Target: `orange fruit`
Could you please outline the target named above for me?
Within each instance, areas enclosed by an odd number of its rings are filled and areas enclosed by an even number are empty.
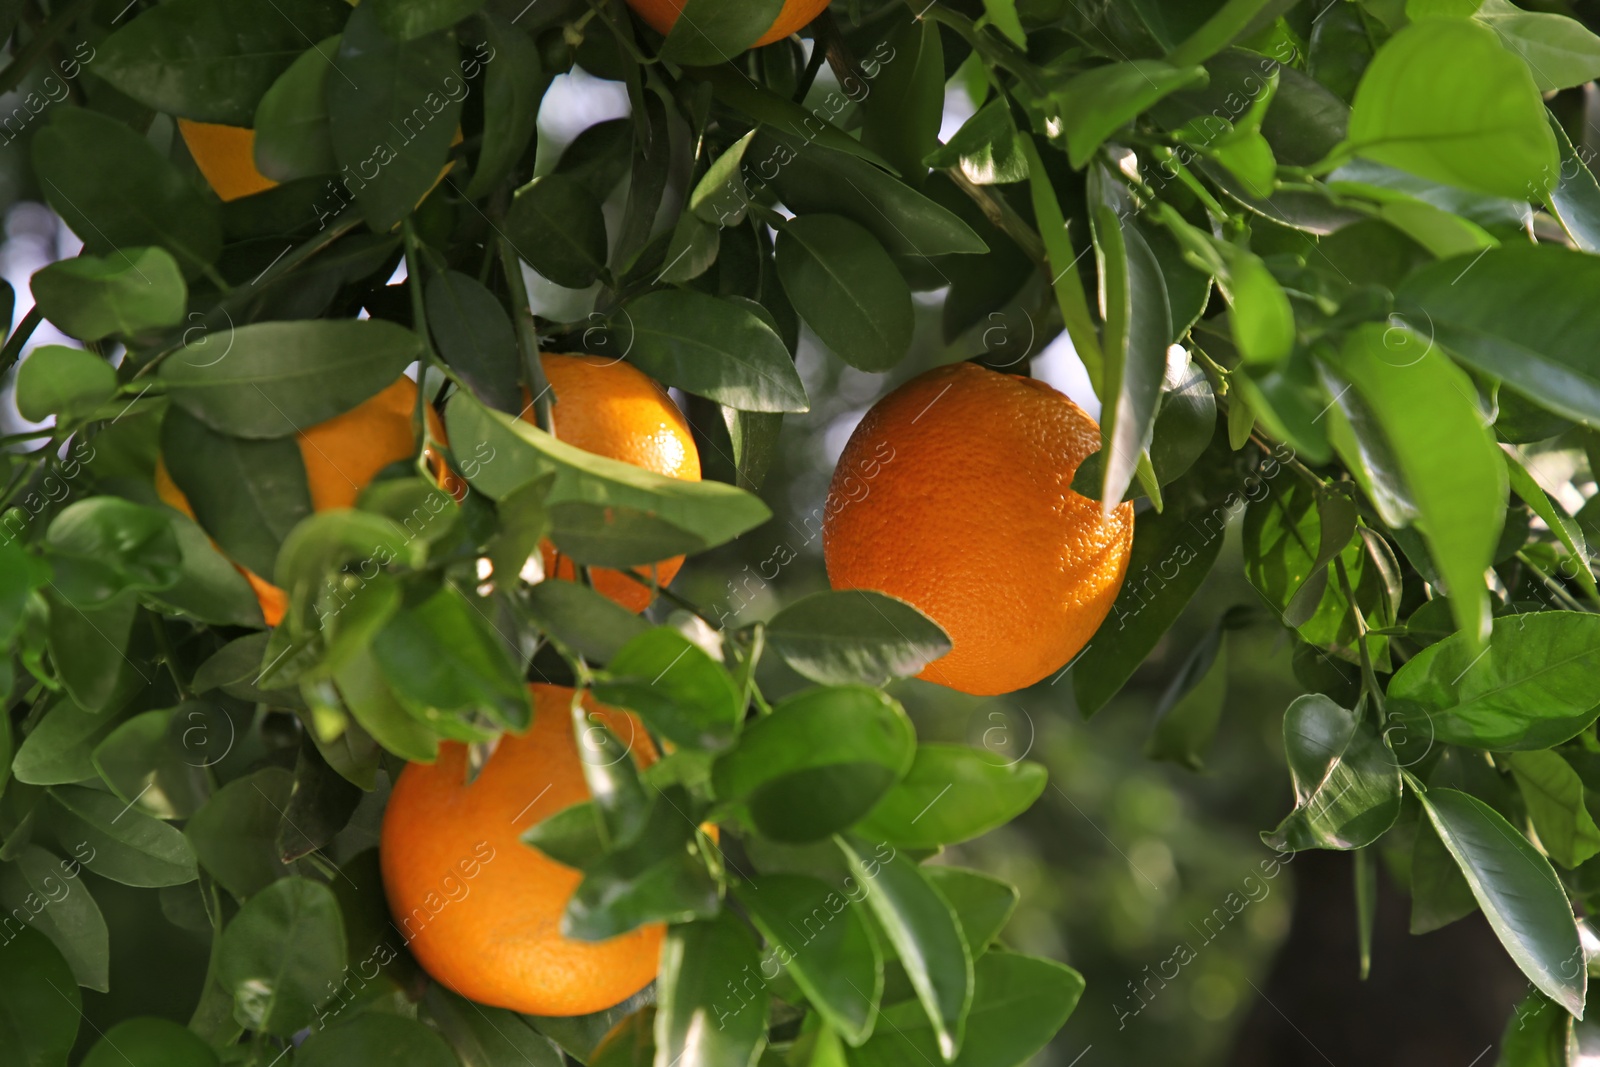
[[[417,445],[412,424],[418,389],[411,379],[402,377],[353,409],[295,434],[305,469],[314,512],[353,507],[359,496],[385,466],[415,456]],[[287,608],[286,593],[246,568],[240,567],[256,594],[268,626],[278,626]],[[159,496],[166,503],[193,519],[195,514],[185,496],[172,480],[163,461],[158,460],[154,482]],[[430,405],[425,411],[433,437],[444,441],[443,426]],[[450,490],[453,484],[440,462],[433,463],[443,486]]]
[[[830,0],[786,0],[783,9],[770,29],[751,47],[762,47],[779,41],[797,32],[819,16],[828,6]],[[687,0],[627,0],[629,6],[654,29],[663,34],[669,33],[680,15]]]
[[[630,364],[600,357],[544,354],[540,359],[554,398],[554,436],[583,450],[682,480],[701,480],[700,457],[687,420],[664,388]],[[652,590],[616,571],[596,568],[590,574],[597,590],[630,611],[642,612],[652,600]],[[546,575],[572,580],[576,572],[572,559],[559,556],[548,541],[542,546]],[[672,581],[685,559],[680,556],[654,564],[655,579],[663,587]],[[521,416],[530,423],[536,420],[531,404]],[[641,565],[634,571],[647,579],[653,568]]]
[[[247,128],[181,119],[176,120],[179,131],[198,169],[223,201],[231,201],[273,188],[278,184],[261,173],[254,163],[254,130]]]
[[[1086,645],[1109,612],[1125,577],[1134,529],[1132,504],[1123,504],[1103,518],[1100,503],[1072,491],[1071,482],[1081,460],[1101,446],[1098,424],[1071,400],[1042,382],[961,363],[935,369],[909,381],[878,401],[854,431],[837,466],[823,515],[824,558],[832,587],[877,590],[908,601],[942,626],[952,640],[952,649],[918,676],[976,696],[1007,693],[1033,684],[1057,671]]]
[[[455,993],[484,1004],[542,1016],[582,1015],[607,1009],[637,993],[655,977],[664,926],[651,924],[603,942],[576,941],[560,934],[561,916],[582,875],[519,841],[522,831],[589,797],[570,713],[572,689],[533,684],[534,724],[524,737],[505,735],[475,781],[467,785],[466,748],[458,742],[444,742],[436,764],[408,764],[394,784],[381,828],[380,863],[393,920],[420,964],[436,980]],[[585,702],[645,767],[658,755],[643,728],[632,715]]]

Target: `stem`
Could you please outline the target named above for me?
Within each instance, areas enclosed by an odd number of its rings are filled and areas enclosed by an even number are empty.
[[[722,631],[719,623],[709,618],[705,611],[695,604],[669,588],[661,585],[654,580],[646,578],[627,568],[620,568],[615,572],[641,585],[648,587],[677,606],[697,616],[715,630]]]
[[[43,320],[43,316],[37,305],[29,310],[0,350],[0,374],[4,374],[19,358],[24,347]]]
[[[0,73],[0,93],[10,92],[19,86],[23,79],[37,61],[75,19],[79,14],[92,5],[93,0],[71,0],[63,6],[42,26],[38,29],[29,41]]]
[[[1367,642],[1368,628],[1352,590],[1342,558],[1336,557],[1332,561],[1341,590],[1349,606],[1357,631],[1364,690],[1371,696],[1381,726],[1386,716],[1383,690],[1378,684],[1372,664]]]
[[[170,637],[166,630],[162,616],[150,612],[149,617],[161,658],[176,687],[181,699],[190,700],[194,697],[189,684],[179,673],[175,660],[175,654]]]
[[[1524,550],[1518,550],[1515,557],[1531,571],[1538,575],[1542,582],[1553,595],[1566,603],[1570,610],[1587,612],[1589,610],[1578,601],[1553,577],[1540,568]]]
[[[531,306],[518,255],[507,237],[501,235],[496,238],[499,248],[501,263],[511,297],[519,347],[527,386],[531,396],[538,427],[554,436],[553,398],[542,368],[536,322]]]
[[[964,15],[922,0],[905,0],[916,17],[944,24],[966,40],[989,65],[1001,67],[1016,75],[1035,96],[1047,95],[1043,84],[1039,81],[1036,68],[1027,59],[1008,39],[987,34],[980,31],[973,20]]]
[[[993,195],[988,188],[972,183],[958,167],[948,167],[943,171],[958,188],[974,201],[991,224],[1008,235],[1031,260],[1048,270],[1048,260],[1042,238],[1015,210],[1009,203]]]

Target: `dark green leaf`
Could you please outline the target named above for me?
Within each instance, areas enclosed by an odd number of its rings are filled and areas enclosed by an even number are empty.
[[[219,1061],[216,1054],[204,1040],[188,1029],[170,1020],[150,1017],[124,1020],[106,1030],[82,1062],[82,1067],[217,1067]]]
[[[1475,17],[1496,32],[1507,49],[1522,57],[1540,90],[1544,92],[1580,86],[1600,76],[1600,39],[1576,20],[1561,14],[1525,11],[1506,0],[1484,0]]]
[[[189,731],[214,709],[209,705],[191,701],[173,708],[144,712],[121,723],[93,748],[92,763],[99,776],[126,802],[157,818],[189,818],[205,801],[210,789],[205,770],[208,765],[204,747],[204,729],[191,735]],[[192,746],[184,744],[186,739],[199,742]]]
[[[780,229],[777,244],[777,266],[785,291],[794,307],[827,346],[853,367],[873,373],[892,369],[908,352],[915,324],[910,289],[887,253],[870,232],[848,219],[832,215],[805,215],[791,221]]]
[[[26,929],[19,932],[0,952],[0,1044],[20,1067],[61,1067],[74,1045],[82,1017],[81,996],[69,966],[48,939],[37,931]]]
[[[1041,103],[1047,111],[1058,119],[1070,161],[1075,169],[1082,169],[1097,149],[1120,128],[1170,94],[1207,78],[1205,69],[1192,65],[1177,66],[1157,60],[1128,60],[1099,67],[1076,74],[1050,93]]]
[[[1413,935],[1428,933],[1454,922],[1479,909],[1471,888],[1454,859],[1428,821],[1422,818],[1418,824],[1415,843],[1411,855],[1411,892],[1412,900],[1409,929]]]
[[[281,74],[261,98],[254,117],[254,162],[261,174],[280,182],[334,173],[340,165],[334,153],[327,103],[329,78],[335,69],[334,60],[339,51],[340,37],[332,36],[312,45]]]
[[[1577,247],[1588,253],[1600,252],[1600,185],[1584,158],[1580,157],[1560,123],[1551,115],[1549,121],[1560,152],[1558,180],[1545,192],[1547,203]]]
[[[1578,775],[1560,754],[1550,751],[1527,751],[1510,754],[1509,765],[1527,807],[1529,818],[1545,852],[1560,866],[1572,869],[1600,852],[1600,832],[1586,806],[1584,785]]]
[[[160,605],[205,623],[260,628],[265,624],[261,606],[250,585],[231,560],[224,555],[195,521],[180,514],[172,514],[171,523],[181,554],[180,574],[176,583],[146,596]]]
[[[421,1008],[449,1041],[463,1067],[565,1067],[563,1057],[553,1042],[534,1030],[523,1016],[507,1010],[478,1004],[453,994],[437,983],[429,983]]]
[[[1023,181],[1028,178],[1028,159],[1021,145],[1019,132],[1008,101],[1002,96],[983,106],[946,143],[927,158],[927,165],[937,168],[959,167],[966,180],[978,185],[1004,184]]]
[[[550,538],[561,555],[580,565],[615,568],[646,567],[663,559],[696,551],[702,545],[698,536],[644,510],[578,501],[564,501],[550,506]]]
[[[712,772],[718,799],[745,804],[758,829],[773,840],[795,843],[815,842],[850,826],[868,812],[911,767],[915,745],[913,728],[900,706],[880,691],[856,686],[808,690],[778,704],[770,715],[750,723],[735,748],[718,758]]]
[[[1478,798],[1455,790],[1435,788],[1418,795],[1435,830],[1460,867],[1498,938],[1533,985],[1577,1016],[1583,1012],[1587,975],[1575,920],[1565,894],[1548,861],[1495,810]]]
[[[430,328],[442,356],[486,405],[516,415],[522,408],[516,340],[509,315],[496,297],[471,277],[453,270],[432,275],[426,286],[426,305]]]
[[[186,824],[185,834],[200,864],[232,895],[242,901],[259,893],[289,873],[276,842],[293,787],[293,774],[279,767],[269,767],[233,781],[219,790]]]
[[[379,24],[391,36],[403,42],[437,31],[447,30],[483,6],[485,0],[372,0]]]
[[[748,973],[759,971],[762,962],[757,943],[745,925],[726,908],[716,917],[670,928],[662,948],[660,972],[657,979],[658,1003],[655,1025],[656,1058],[677,1067],[752,1067],[765,1038],[769,994],[763,984],[752,990],[743,984]],[[742,992],[712,1028],[707,1006],[725,1000],[729,981]]]
[[[793,874],[760,875],[736,894],[766,941],[768,947],[822,1017],[852,1045],[860,1045],[871,1033],[883,985],[882,957],[874,936],[858,909],[871,887],[857,887],[860,895],[834,888],[819,879]]]
[[[738,730],[742,715],[742,701],[725,669],[700,647],[671,627],[655,627],[632,639],[611,658],[608,667],[611,678],[594,685],[595,696],[603,703],[634,710],[654,730],[675,743],[716,750],[726,747]]]
[[[1264,842],[1280,851],[1310,848],[1354,849],[1371,844],[1392,826],[1400,811],[1401,771],[1382,734],[1368,716],[1342,708],[1322,694],[1307,694],[1296,699],[1285,712],[1283,729],[1284,749],[1295,788],[1296,807],[1274,831],[1262,835]]]
[[[605,268],[608,244],[607,228],[599,199],[581,182],[565,174],[555,173],[541,177],[519,191],[505,220],[506,235],[518,252],[538,273],[561,287],[581,290],[595,283]]]
[[[650,629],[649,623],[586,586],[571,581],[547,580],[532,587],[527,593],[530,616],[550,635],[590,661],[600,665],[608,664],[624,646]]]
[[[624,307],[612,328],[624,335],[628,361],[662,383],[741,410],[767,412],[802,412],[810,409],[806,393],[787,350],[775,331],[758,316],[737,302],[687,290],[663,290],[648,294]]]
[[[72,969],[78,985],[105,993],[109,988],[109,943],[106,923],[86,884],[79,878],[80,863],[60,858],[35,845],[28,845],[16,855],[14,862],[0,867],[0,897],[6,906],[8,919],[19,920],[48,936]]]
[[[127,655],[139,609],[133,592],[122,592],[98,607],[80,604],[58,593],[47,598],[49,606],[48,648],[64,686],[74,702],[93,714],[120,706],[151,678]]]
[[[90,854],[82,859],[85,866],[95,873],[127,885],[149,887],[183,884],[196,878],[195,856],[180,831],[131,807],[110,794],[64,784],[49,791],[54,804],[50,816],[58,841],[71,844],[77,856],[80,843],[87,845]]]
[[[523,730],[531,720],[531,710],[521,672],[508,654],[501,636],[466,595],[446,587],[418,605],[402,609],[376,636],[371,649],[396,697],[416,714],[425,716],[435,712],[450,715],[478,710],[506,729]]]
[[[662,58],[678,64],[692,66],[709,66],[731,62],[764,36],[785,9],[784,0],[685,0],[661,50]]]
[[[884,41],[892,50],[893,60],[883,63],[862,106],[863,119],[862,142],[879,153],[913,184],[920,185],[926,170],[925,160],[939,145],[938,138],[944,113],[946,69],[939,24],[931,19],[918,19],[908,12],[899,19]]]
[[[454,39],[442,31],[402,43],[385,33],[374,5],[359,6],[349,17],[334,65],[343,76],[328,79],[328,107],[335,157],[343,170],[358,176],[353,193],[374,232],[387,233],[409,214],[439,180],[458,129],[462,103],[467,95]]]
[[[1094,236],[1105,321],[1103,342],[1105,395],[1109,399],[1102,413],[1103,481],[1098,494],[1108,512],[1121,501],[1146,455],[1153,435],[1161,389],[1167,366],[1167,346],[1171,328],[1165,283],[1156,260],[1138,230],[1110,205],[1100,204],[1094,208]]]
[[[337,900],[328,886],[296,876],[274,882],[250,899],[222,932],[217,973],[222,984],[234,997],[234,1017],[244,1028],[287,1037],[315,1021],[315,1007],[327,997],[330,986],[341,978],[346,966],[345,931]],[[350,1033],[347,1028],[366,1020],[391,1018],[378,1015],[359,1015],[351,1022],[322,1033],[306,1045],[331,1044],[348,1052],[350,1047],[331,1035]],[[390,1046],[390,1055],[378,1062],[395,1064],[402,1049]],[[337,1057],[322,1062],[344,1066],[354,1061]],[[301,1050],[296,1063],[316,1062]]]
[[[295,1067],[458,1067],[458,1061],[442,1037],[426,1026],[412,1019],[378,1012],[368,1012],[357,1015],[313,1034],[295,1053]]]
[[[117,724],[116,716],[111,714],[92,714],[65,699],[56,703],[36,722],[17,748],[10,770],[17,781],[35,785],[60,785],[83,781],[95,775],[92,756],[95,747]]]
[[[963,868],[939,865],[924,867],[923,874],[951,907],[962,929],[963,936],[976,960],[981,956],[1006,926],[1021,896],[1016,887],[984,873]]]
[[[485,38],[490,51],[486,57],[480,49],[486,67],[483,84],[484,144],[465,195],[474,198],[484,196],[500,185],[510,173],[534,135],[539,108],[551,76],[544,71],[536,44],[511,20],[491,10],[484,13]],[[463,60],[463,72],[468,74],[475,60]]]
[[[93,68],[96,75],[149,108],[192,119],[242,126],[251,123],[258,101],[296,55],[311,42],[337,33],[347,13],[337,0],[232,0],[224,5],[202,0],[174,0],[146,10],[97,46]]]
[[[292,435],[352,409],[395,382],[407,366],[421,357],[422,339],[409,330],[382,320],[327,320],[254,324],[231,331],[224,356],[213,355],[212,348],[180,350],[162,364],[159,374],[175,404],[218,432],[244,438],[277,438]]]
[[[823,685],[879,684],[892,677],[911,677],[950,650],[950,640],[940,627],[911,605],[882,593],[863,590],[843,590],[814,593],[784,608],[765,625],[768,646],[804,677]]]
[[[1007,823],[1028,809],[1044,789],[1048,774],[1042,765],[1029,762],[1003,762],[994,753],[961,745],[925,743],[919,746],[907,775],[887,793],[857,826],[857,834],[902,848],[921,849],[961,843]]]
[[[35,274],[29,283],[41,313],[66,334],[88,342],[114,335],[128,337],[181,321],[187,305],[187,288],[177,261],[163,248],[129,249],[103,257],[85,255],[52,264]]]
[[[1388,688],[1389,714],[1419,738],[1494,750],[1532,750],[1552,747],[1584,730],[1600,713],[1600,703],[1593,686],[1596,656],[1600,656],[1600,618],[1577,612],[1548,611],[1497,618],[1484,651],[1466,635],[1457,633],[1422,650],[1396,672]]]

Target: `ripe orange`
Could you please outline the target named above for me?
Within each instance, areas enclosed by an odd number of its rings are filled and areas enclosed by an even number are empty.
[[[786,0],[783,9],[769,31],[752,46],[759,47],[771,44],[797,32],[819,16],[828,6],[830,0]],[[627,0],[630,7],[651,26],[663,35],[669,33],[683,10],[686,0]]]
[[[213,189],[223,201],[231,201],[273,188],[278,184],[259,172],[254,161],[254,130],[246,128],[179,119],[177,123],[181,135],[196,165]]]
[[[1033,684],[1061,668],[1088,642],[1108,613],[1125,577],[1133,533],[1133,505],[1125,504],[1103,519],[1099,502],[1074,493],[1069,486],[1081,461],[1100,446],[1099,426],[1073,402],[1042,382],[961,363],[932,370],[897,388],[874,405],[854,432],[836,468],[823,516],[824,555],[832,586],[878,590],[908,601],[943,626],[952,641],[952,650],[918,676],[977,696],[1007,693]]]
[[[557,438],[584,450],[682,480],[701,480],[700,457],[687,421],[666,390],[630,364],[594,356],[546,355],[540,359],[554,398],[554,427]],[[591,575],[596,589],[630,611],[642,612],[652,599],[651,590],[616,571],[595,568]],[[546,574],[570,580],[576,575],[572,559],[558,556],[547,541],[542,548]],[[654,565],[657,582],[664,587],[672,581],[685,559],[681,555]],[[536,421],[532,405],[521,416],[528,422]],[[635,572],[648,578],[651,568],[642,565]]]
[[[417,446],[412,425],[418,387],[409,378],[403,377],[351,410],[296,434],[314,512],[353,507],[358,497],[384,467],[415,455]],[[256,594],[268,626],[278,626],[287,608],[286,593],[246,568],[240,567]],[[158,495],[166,503],[194,519],[194,513],[187,499],[171,478],[163,462],[158,461],[155,478]],[[425,410],[431,431],[436,438],[444,441],[443,428],[431,406]],[[443,475],[442,463],[434,466]]]
[[[655,976],[664,927],[652,924],[603,942],[580,942],[561,935],[560,918],[582,875],[519,841],[522,831],[590,796],[571,720],[572,689],[532,685],[534,724],[525,737],[504,736],[475,782],[466,785],[466,749],[461,743],[444,742],[436,764],[408,764],[394,785],[381,829],[380,858],[385,888],[395,923],[424,969],[445,987],[479,1003],[545,1016],[581,1015],[608,1009],[644,988]],[[657,755],[643,727],[629,714],[586,703],[645,766]]]

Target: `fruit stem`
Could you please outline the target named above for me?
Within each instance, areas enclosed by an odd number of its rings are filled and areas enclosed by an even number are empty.
[[[512,300],[518,342],[523,364],[525,382],[532,400],[538,427],[554,437],[553,398],[541,364],[536,320],[532,311],[519,257],[509,239],[502,233],[497,239],[502,267]]]

